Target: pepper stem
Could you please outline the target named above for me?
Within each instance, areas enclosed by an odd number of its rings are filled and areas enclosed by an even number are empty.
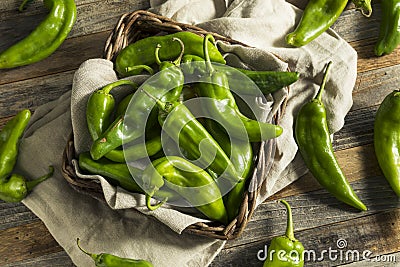
[[[181,51],[178,57],[178,58],[173,61],[173,64],[177,66],[181,63],[182,58],[184,54],[184,44],[182,40],[178,38],[174,37],[173,36],[172,40],[175,41],[179,42],[181,49]]]
[[[287,212],[287,221],[286,234],[285,232],[286,237],[290,239],[291,240],[295,240],[293,224],[292,214],[290,205],[284,200],[280,200],[278,201],[282,203],[286,206]]]
[[[24,0],[19,7],[18,10],[21,12],[24,10],[26,5],[30,2],[32,2],[32,0]]]
[[[146,194],[146,204],[147,208],[151,211],[153,211],[157,209],[163,205],[168,199],[168,197],[167,197],[160,202],[155,205],[153,205],[151,204],[151,200],[153,193],[150,195],[151,194]]]
[[[51,177],[53,177],[52,176],[54,172],[54,168],[53,166],[49,166],[49,172],[46,174],[34,180],[28,181],[26,183],[27,188],[28,192],[32,190],[35,186],[47,179]]]
[[[131,81],[127,80],[120,80],[115,82],[114,82],[103,87],[103,88],[100,90],[106,94],[109,94],[112,89],[118,86],[123,85],[132,85],[132,87],[136,88],[138,87],[137,84]]]
[[[90,253],[83,249],[80,245],[80,240],[81,239],[77,238],[77,245],[80,250],[84,253],[88,255],[94,259],[96,259],[98,255],[93,253]]]
[[[125,71],[128,75],[132,72],[134,74],[136,74],[136,71],[139,70],[140,70],[140,72],[143,70],[147,71],[150,75],[153,75],[154,73],[154,71],[150,66],[146,65],[137,65],[135,66],[127,67],[126,66]]]
[[[213,44],[215,44],[215,40],[213,36],[211,34],[207,34],[204,39],[203,42],[203,51],[206,63],[206,68],[209,73],[215,72],[211,62],[208,49],[208,43],[209,39]]]
[[[322,97],[322,93],[325,87],[328,75],[328,72],[332,63],[332,61],[331,61],[329,62],[328,62],[325,68],[323,79],[321,83],[320,88],[315,98],[316,99],[319,101],[321,101]]]

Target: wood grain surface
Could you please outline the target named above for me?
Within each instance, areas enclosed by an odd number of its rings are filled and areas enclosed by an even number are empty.
[[[373,3],[373,15],[366,19],[350,3],[333,27],[358,53],[358,76],[353,92],[353,105],[345,120],[345,125],[334,137],[333,144],[340,164],[356,192],[369,208],[367,212],[358,212],[339,202],[322,188],[309,173],[271,197],[258,207],[242,236],[228,243],[211,265],[215,266],[262,266],[262,258],[265,254],[264,250],[274,236],[284,234],[285,225],[285,208],[275,201],[283,197],[291,204],[295,223],[295,234],[308,250],[305,266],[400,266],[400,202],[383,177],[376,160],[373,145],[373,125],[376,112],[383,98],[394,89],[399,89],[400,75],[400,47],[388,56],[374,57],[373,47],[377,39],[381,12],[379,0]],[[101,57],[105,41],[121,14],[129,11],[148,8],[148,0],[120,1],[76,0],[78,13],[77,22],[68,38],[56,52],[45,60],[33,65],[10,70],[0,70],[0,127],[24,107],[33,111],[39,106],[59,97],[70,89],[74,72],[85,59]],[[8,204],[0,201],[0,266],[74,266],[67,254],[53,238],[44,225],[24,204]],[[34,2],[23,14],[16,11],[20,1],[12,0],[2,0],[0,4],[0,51],[28,34],[45,16],[46,10],[40,1]],[[302,0],[289,0],[302,9],[308,1]],[[362,259],[363,253],[368,255],[368,259]]]

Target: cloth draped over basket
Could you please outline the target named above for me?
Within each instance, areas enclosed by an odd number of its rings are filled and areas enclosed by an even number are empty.
[[[119,188],[112,187],[103,179],[99,177],[107,204],[72,189],[61,174],[60,167],[63,151],[73,129],[77,153],[87,150],[90,138],[84,130],[85,124],[84,107],[89,93],[111,81],[115,81],[117,77],[113,71],[112,62],[104,59],[93,59],[83,63],[75,74],[72,92],[68,92],[59,99],[37,108],[21,145],[17,171],[34,177],[46,172],[48,165],[53,163],[57,170],[55,176],[40,185],[24,200],[24,204],[34,212],[45,224],[58,243],[63,247],[77,266],[90,266],[92,260],[78,250],[75,243],[78,236],[87,249],[96,252],[106,252],[125,257],[150,260],[155,266],[207,266],[223,248],[225,241],[189,234],[183,231],[187,226],[204,220],[170,209],[161,208],[153,212],[144,211],[142,197],[129,194]],[[285,101],[285,109],[280,119],[280,124],[284,129],[284,135],[277,140],[274,160],[257,195],[255,206],[297,179],[307,171],[297,152],[297,147],[293,137],[293,127],[294,117],[300,106],[314,96],[321,80],[321,73],[328,60],[334,61],[324,96],[331,133],[337,132],[344,125],[344,118],[352,104],[352,90],[355,85],[357,53],[333,31],[329,30],[307,46],[300,48],[286,47],[283,37],[291,30],[299,18],[300,10],[282,0],[223,1],[219,0],[159,0],[150,2],[151,11],[175,19],[180,22],[194,24],[208,31],[217,33],[239,41],[251,47],[219,43],[220,49],[226,53],[228,62],[256,69],[290,70],[301,72],[301,78],[287,90],[282,90],[274,94],[275,106]],[[147,77],[141,76],[132,78],[142,82]],[[132,203],[139,208],[131,210]]]

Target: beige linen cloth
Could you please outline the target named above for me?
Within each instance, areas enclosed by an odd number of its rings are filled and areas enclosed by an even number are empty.
[[[74,191],[63,178],[60,171],[62,156],[69,134],[73,129],[76,149],[79,153],[88,149],[90,138],[85,127],[84,108],[88,95],[94,90],[117,79],[110,62],[102,59],[92,59],[83,63],[74,76],[72,90],[57,100],[36,109],[21,145],[17,171],[31,177],[40,176],[47,171],[48,165],[52,164],[57,168],[54,176],[38,186],[23,202],[29,208],[43,221],[51,233],[77,266],[93,266],[92,260],[78,250],[75,242],[77,237],[81,238],[82,244],[87,250],[97,253],[106,252],[125,257],[150,260],[155,266],[208,266],[226,242],[182,233],[186,226],[201,220],[170,208],[162,208],[150,213],[143,206],[143,197],[110,186],[102,177],[82,176],[89,179],[96,178],[102,183],[107,204]],[[270,108],[274,113],[277,103],[288,97],[287,106],[280,123],[284,129],[284,133],[277,141],[275,160],[264,183],[257,204],[303,175],[307,170],[297,154],[297,147],[293,137],[293,119],[300,106],[314,96],[322,77],[322,70],[330,59],[333,63],[323,98],[326,105],[331,132],[336,132],[343,126],[344,118],[352,104],[352,90],[355,85],[357,53],[333,31],[329,30],[314,41],[300,49],[285,46],[284,36],[293,29],[301,11],[282,0],[240,0],[233,1],[211,0],[150,0],[151,10],[182,22],[197,24],[204,29],[222,34],[247,44],[253,48],[219,44],[230,64],[260,69],[284,70],[288,67],[301,73],[301,79],[292,86],[288,96],[283,90],[274,94],[275,105],[260,104],[260,108]],[[129,77],[139,83],[145,80],[146,76]],[[115,97],[122,97],[126,89],[122,87]],[[137,205],[137,209],[129,208]]]

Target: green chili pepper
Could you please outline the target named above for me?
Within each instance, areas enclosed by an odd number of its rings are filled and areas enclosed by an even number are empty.
[[[165,181],[166,186],[175,191],[184,198],[197,209],[212,220],[219,221],[223,223],[227,223],[227,215],[220,191],[214,180],[206,171],[199,167],[182,158],[174,156],[169,156],[157,160],[146,168],[143,173],[143,179],[146,189],[146,199],[147,206],[151,211],[157,208],[168,199],[154,206],[149,202],[152,196]]]
[[[6,124],[2,129],[0,133],[0,182],[5,180],[10,175],[13,170],[17,160],[18,154],[19,143],[28,124],[31,116],[31,112],[27,109],[21,111],[10,120]]]
[[[227,76],[224,72],[218,71],[214,69],[208,56],[207,47],[205,44],[204,49],[204,53],[206,56],[206,70],[201,77],[201,82],[195,83],[194,87],[198,95],[203,98],[202,101],[202,108],[205,113],[212,118],[222,124],[229,134],[234,137],[245,141],[258,142],[266,140],[280,136],[283,130],[280,126],[251,119],[242,114],[239,109],[232,93],[229,88]],[[209,38],[213,39],[212,35],[207,35],[204,42],[207,43]]]
[[[80,246],[80,241],[78,237],[77,240],[77,245],[80,250],[84,253],[88,255],[94,260],[95,266],[100,267],[153,267],[153,266],[149,261],[143,260],[139,260],[127,258],[122,258],[111,254],[105,253],[98,254],[90,253],[85,250]]]
[[[205,128],[201,124],[184,104],[176,102],[170,103],[165,103],[159,100],[155,100],[160,109],[160,113],[159,120],[162,128],[167,134],[173,140],[185,151],[187,152],[191,159],[195,159],[201,167],[211,170],[219,176],[224,175],[222,176],[234,184],[243,180],[243,178],[239,176],[232,162],[220,146]]]
[[[132,94],[129,94],[121,100],[118,104],[116,109],[115,114],[116,117],[121,116],[123,116],[125,113],[134,94],[135,93],[130,93]]]
[[[372,15],[372,11],[371,0],[352,0],[356,8],[356,9],[360,10],[363,15],[367,17],[370,17]]]
[[[159,152],[162,148],[161,140],[161,136],[159,135],[148,140],[144,143],[140,142],[130,145],[131,146],[126,145],[123,150],[121,149],[115,149],[107,153],[105,157],[115,162],[125,163],[127,158],[129,161],[133,161],[147,157],[153,156]]]
[[[314,99],[302,106],[296,118],[295,135],[298,146],[305,163],[313,175],[321,185],[339,200],[360,210],[368,210],[357,196],[351,187],[339,166],[333,151],[330,135],[327,123],[325,107],[321,100],[331,62],[329,62],[326,68],[321,86],[317,95]]]
[[[33,180],[27,181],[22,175],[18,174],[12,174],[11,176],[0,182],[0,199],[7,202],[19,202],[23,200],[33,189],[33,188],[39,184],[52,176],[54,172],[53,166],[49,166],[49,173]]]
[[[140,90],[134,94],[131,100],[129,111],[124,115],[119,116],[102,134],[99,138],[94,141],[91,147],[90,152],[93,159],[97,160],[112,150],[124,144],[132,141],[142,136],[145,131],[145,119],[156,113],[152,113],[154,106],[154,101]],[[184,49],[183,43],[178,39],[172,39],[181,43],[181,55],[173,62],[161,62],[158,56],[160,45],[155,50],[155,55],[156,61],[160,66],[160,72],[144,83],[141,87],[156,97],[162,99],[170,99],[177,100],[181,93],[184,82],[184,76],[179,66]]]
[[[273,238],[269,247],[266,260],[263,266],[266,267],[300,267],[304,266],[304,248],[301,242],[296,239],[294,235],[293,222],[292,218],[292,214],[290,206],[284,199],[279,201],[286,206],[287,212],[287,223],[286,232],[284,236],[280,236]]]
[[[257,71],[231,67],[223,65],[216,64],[212,66],[218,71],[223,72],[227,75],[229,84],[235,85],[235,92],[241,95],[259,95],[259,91],[266,95],[276,91],[292,84],[299,79],[299,72],[275,71]],[[191,55],[184,55],[182,61],[183,65],[181,66],[186,75],[190,75],[194,74],[196,67],[201,65],[199,62],[204,62],[205,60],[199,56]],[[243,81],[241,73],[244,74],[254,82],[257,87],[253,86],[249,86],[250,81]],[[197,63],[190,64],[195,61]]]
[[[17,43],[0,53],[0,69],[11,68],[31,64],[39,61],[51,55],[63,42],[72,28],[76,20],[76,7],[73,0],[44,0],[44,4],[50,11],[46,18],[27,36]],[[20,7],[20,11],[23,9],[28,0],[25,0]]]
[[[301,17],[300,21],[297,25],[294,31],[290,33],[286,36],[286,42],[291,45],[299,47],[305,45],[316,38],[330,27],[336,21],[343,11],[347,4],[348,0],[310,0],[307,4]]]
[[[114,82],[107,85],[102,88],[97,90],[90,95],[87,103],[86,112],[87,125],[93,140],[96,140],[107,128],[111,123],[111,116],[113,113],[115,105],[115,101],[113,96],[110,93],[111,90],[121,85],[130,85],[136,89],[138,85],[128,80],[120,80],[115,82]]]
[[[374,125],[374,144],[376,157],[384,175],[394,191],[400,198],[400,165],[399,167],[400,158],[400,90],[395,90],[387,95],[381,104],[377,112]]]
[[[131,167],[130,170],[125,163],[116,163],[104,158],[97,160],[93,160],[88,152],[80,153],[78,162],[81,169],[89,173],[93,174],[97,174],[102,176],[107,179],[112,183],[132,192],[138,192],[143,193],[143,191],[132,176],[134,174],[137,180],[142,174],[142,170]]]
[[[223,198],[228,214],[229,221],[233,220],[237,215],[241,204],[243,200],[243,195],[247,184],[246,182],[250,175],[253,168],[253,149],[250,142],[237,139],[231,139],[224,129],[214,121],[207,119],[205,123],[205,127],[218,143],[228,156],[235,167],[238,174],[245,179],[241,182],[236,184]]]
[[[203,56],[202,45],[204,39],[200,36],[190,32],[179,32],[163,36],[154,36],[143,39],[129,45],[120,51],[116,59],[115,64],[117,72],[122,76],[138,74],[142,71],[139,67],[136,71],[128,71],[127,68],[139,65],[151,65],[156,63],[155,50],[157,45],[167,48],[162,50],[160,53],[159,58],[164,61],[169,61],[178,57],[182,49],[173,41],[175,37],[179,39],[184,43],[185,49],[184,53],[196,55]],[[210,55],[211,59],[216,62],[225,63],[223,57],[215,46],[209,43]]]
[[[375,53],[377,56],[381,56],[385,54],[389,54],[395,50],[400,43],[400,0],[381,0],[382,11],[379,36],[379,37],[377,42],[375,46]]]

